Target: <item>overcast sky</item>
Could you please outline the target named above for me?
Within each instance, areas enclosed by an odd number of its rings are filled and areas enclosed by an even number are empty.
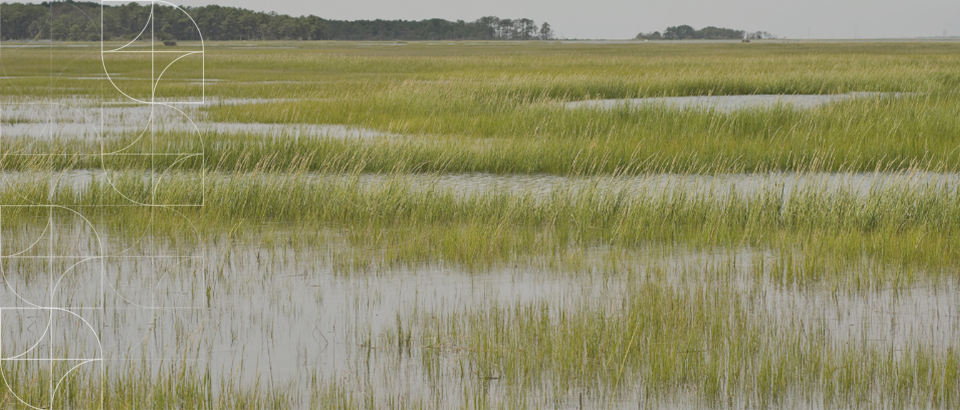
[[[638,32],[663,31],[664,27],[685,24],[698,28],[709,25],[752,31],[767,31],[779,37],[798,38],[864,38],[922,37],[949,36],[960,36],[960,0],[673,0],[644,1],[610,0],[342,0],[335,1],[324,0],[167,0],[175,4],[195,6],[210,4],[227,5],[261,11],[274,11],[295,16],[312,14],[329,19],[392,19],[419,20],[433,18],[473,21],[482,16],[493,15],[503,18],[530,18],[538,23],[549,22],[558,36],[570,38],[620,39],[633,38]]]

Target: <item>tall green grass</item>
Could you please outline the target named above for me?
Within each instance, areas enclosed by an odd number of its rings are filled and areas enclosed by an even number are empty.
[[[267,408],[288,408],[294,405],[295,400],[286,389],[276,386],[268,389],[261,385],[223,380],[217,387],[213,385],[210,369],[195,368],[182,363],[172,365],[168,368],[150,371],[132,364],[119,369],[113,367],[105,369],[102,362],[88,363],[68,374],[68,370],[78,363],[58,363],[54,366],[46,366],[46,362],[7,361],[2,366],[4,388],[0,390],[0,403],[6,408],[32,408],[139,409],[164,410],[174,408],[206,409]],[[52,401],[50,395],[50,368],[58,375],[53,381],[57,389]]]
[[[956,136],[960,131],[956,43],[930,43],[699,45],[683,44],[571,45],[542,43],[519,45],[426,45],[370,48],[343,43],[311,43],[289,50],[237,50],[210,46],[207,57],[207,71],[225,81],[207,83],[207,95],[223,98],[280,98],[286,101],[210,106],[203,110],[208,120],[224,122],[295,124],[345,124],[410,136],[380,140],[299,139],[275,135],[207,135],[202,143],[191,135],[161,135],[149,149],[157,153],[205,152],[209,164],[254,164],[266,159],[281,163],[312,153],[311,170],[331,170],[349,164],[361,164],[367,171],[535,173],[633,173],[791,170],[860,171],[885,168],[933,167],[957,170],[960,158]],[[65,48],[27,49],[5,56],[5,70],[28,77],[4,79],[0,94],[18,99],[57,97],[57,93],[112,99],[120,96],[105,81],[69,79],[87,70],[99,71],[97,56]],[[902,92],[910,95],[841,102],[809,110],[775,107],[726,112],[659,107],[567,110],[556,104],[584,99],[684,95],[773,94],[826,94],[852,91]],[[29,157],[15,159],[16,152],[54,154],[56,166],[101,167],[105,159],[95,157],[102,147],[73,141],[28,142],[4,140],[2,168],[18,170]],[[196,96],[198,89],[188,69],[171,73],[166,97]],[[36,61],[51,61],[54,66],[67,65],[60,81],[38,79]],[[128,78],[149,77],[149,68],[131,58],[117,63]],[[107,157],[110,166],[144,167],[143,159]],[[125,80],[124,86],[140,93],[148,82]],[[265,77],[279,83],[260,84]],[[127,141],[109,141],[108,148]]]
[[[266,172],[225,174],[171,174],[155,185],[141,173],[117,173],[109,184],[97,177],[89,185],[74,187],[64,184],[54,189],[47,178],[13,177],[0,195],[0,202],[10,205],[54,205],[77,209],[109,227],[117,235],[139,235],[144,221],[156,220],[150,232],[159,237],[183,237],[179,231],[195,232],[193,242],[231,232],[239,237],[290,236],[304,241],[304,245],[343,241],[364,252],[351,256],[355,264],[414,264],[445,261],[481,268],[524,258],[590,248],[638,249],[645,247],[738,247],[777,250],[785,275],[816,280],[820,277],[841,277],[857,270],[885,276],[890,269],[860,269],[866,266],[901,266],[921,276],[955,276],[960,257],[957,230],[960,225],[960,190],[942,185],[894,186],[859,194],[849,188],[830,188],[814,182],[800,187],[785,198],[781,187],[764,187],[753,193],[722,194],[707,187],[697,190],[680,186],[663,191],[595,185],[558,187],[546,196],[495,190],[487,192],[466,192],[432,186],[429,180],[396,174],[380,182],[368,182],[359,175],[316,175],[294,170],[281,173]],[[44,207],[5,207],[5,220],[46,216]],[[160,205],[105,208],[99,206],[136,203]]]
[[[343,124],[404,135],[368,139],[300,138],[284,135],[159,133],[136,155],[103,155],[133,143],[133,134],[100,142],[59,137],[49,140],[0,139],[0,169],[21,172],[4,175],[0,195],[4,255],[34,237],[51,219],[76,226],[75,209],[108,241],[188,250],[201,244],[227,242],[285,252],[290,249],[350,272],[428,265],[461,267],[479,275],[491,269],[542,264],[545,272],[638,272],[662,262],[657,256],[722,252],[750,255],[750,269],[712,269],[694,259],[680,273],[717,278],[701,287],[676,287],[662,277],[630,284],[623,301],[567,307],[553,301],[494,305],[398,318],[396,334],[379,335],[401,358],[419,354],[425,373],[436,381],[451,355],[458,356],[465,407],[489,407],[488,386],[497,379],[506,406],[523,407],[530,395],[554,397],[558,407],[581,392],[609,406],[639,389],[643,400],[692,394],[703,407],[776,407],[798,402],[829,407],[957,407],[960,384],[956,346],[928,346],[913,342],[896,351],[882,344],[839,344],[822,325],[778,320],[756,307],[756,294],[727,286],[742,278],[807,291],[820,286],[843,290],[901,288],[920,281],[936,284],[960,278],[960,188],[918,184],[859,192],[810,184],[785,197],[782,186],[734,195],[675,187],[662,190],[596,185],[562,186],[545,196],[506,191],[464,192],[431,186],[431,175],[456,172],[545,173],[571,176],[761,172],[959,171],[960,85],[958,43],[765,44],[418,44],[386,47],[341,43],[294,43],[292,49],[235,50],[228,44],[209,44],[206,63],[208,97],[294,99],[241,105],[211,105],[200,112],[207,120],[238,123]],[[209,372],[174,366],[157,374],[133,364],[124,370],[109,366],[104,402],[108,408],[283,408],[300,404],[291,389],[227,384],[213,388]],[[8,103],[77,96],[99,101],[118,97],[109,83],[84,77],[102,70],[97,49],[53,46],[4,50],[0,93]],[[563,109],[559,103],[589,99],[695,95],[844,93],[854,91],[902,92],[907,95],[848,101],[802,111],[783,106],[727,112],[668,108]],[[309,404],[316,408],[443,407],[375,391],[354,392],[348,384],[314,382]],[[36,401],[48,400],[43,373],[15,364],[3,364],[9,383]],[[61,407],[96,408],[102,386],[82,374],[68,380]],[[196,60],[169,74],[159,91],[163,98],[198,97]],[[131,57],[112,61],[129,93],[149,95],[151,66]],[[112,180],[95,177],[85,186],[57,172],[102,169]],[[216,258],[221,276],[230,255]],[[372,171],[385,179],[375,184],[365,179]],[[357,344],[374,350],[370,334]],[[14,403],[4,389],[0,408]],[[24,121],[8,117],[3,126]]]
[[[805,407],[844,408],[883,407],[952,408],[960,401],[960,357],[955,346],[934,347],[912,344],[894,349],[883,342],[856,344],[839,340],[816,318],[777,320],[757,306],[755,295],[739,293],[723,286],[674,288],[661,279],[633,283],[621,302],[586,302],[577,307],[558,307],[550,301],[507,304],[411,317],[404,325],[420,330],[411,336],[426,360],[435,367],[451,357],[462,357],[476,373],[466,376],[476,383],[492,378],[510,394],[544,396],[563,404],[578,396],[606,407],[624,408],[638,406],[656,409],[662,403],[692,396],[694,408],[756,408]]]

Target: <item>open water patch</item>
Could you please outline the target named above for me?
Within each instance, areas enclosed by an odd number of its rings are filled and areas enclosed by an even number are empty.
[[[570,109],[594,108],[607,109],[659,106],[684,109],[710,109],[725,112],[754,108],[766,108],[784,106],[802,109],[809,109],[839,102],[857,99],[880,98],[897,98],[913,94],[910,93],[862,92],[852,92],[844,94],[787,94],[725,95],[691,96],[669,97],[655,97],[628,99],[608,99],[580,101],[564,103],[562,107]]]
[[[60,100],[22,101],[0,105],[0,135],[7,140],[21,139],[32,140],[68,140],[73,139],[88,140],[107,139],[127,135],[150,135],[158,133],[229,134],[248,134],[300,138],[314,137],[352,139],[395,137],[400,135],[359,127],[336,124],[278,124],[226,122],[208,121],[200,110],[203,106],[281,103],[295,101],[291,99],[213,99],[206,101],[160,101],[156,104],[138,104],[80,99],[64,99]]]

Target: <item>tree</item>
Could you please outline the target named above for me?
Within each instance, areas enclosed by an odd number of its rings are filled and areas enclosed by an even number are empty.
[[[486,16],[479,19],[474,23],[488,26],[492,28],[498,27],[500,19],[495,16]]]
[[[662,37],[660,32],[658,31],[652,31],[654,32],[644,33],[639,33],[635,38],[635,39],[640,40],[640,39],[651,40],[660,40]]]
[[[680,26],[668,27],[663,34],[664,39],[674,39],[678,40],[685,39],[691,39],[695,38],[696,31],[691,26],[687,25],[682,25]]]
[[[497,37],[501,39],[512,39],[516,37],[515,34],[514,24],[513,20],[509,19],[503,19],[499,21],[498,28],[498,33]]]
[[[7,40],[51,39],[57,41],[95,41],[101,37],[100,21],[102,21],[102,37],[107,40],[131,40],[141,33],[153,11],[154,39],[175,39],[183,41],[208,40],[269,40],[276,39],[309,40],[428,40],[550,39],[554,34],[546,22],[539,31],[533,20],[525,18],[513,20],[490,16],[483,17],[473,22],[433,19],[418,21],[389,20],[359,21],[325,20],[314,15],[294,17],[273,12],[266,13],[237,8],[214,5],[183,8],[189,15],[170,6],[154,5],[133,2],[115,5],[76,1],[65,1],[39,4],[0,3],[0,38]],[[151,38],[149,29],[141,39],[148,42]]]
[[[699,38],[710,39],[742,39],[744,36],[744,31],[725,28],[720,28],[712,26],[707,26],[700,30],[700,34]]]
[[[517,32],[519,39],[524,40],[529,40],[535,37],[536,32],[537,28],[534,21],[526,18],[522,18],[515,21],[516,28],[514,32]]]
[[[640,33],[634,38],[639,39],[653,40],[662,39],[676,40],[693,39],[741,39],[746,38],[751,39],[755,38],[759,39],[764,38],[777,38],[770,33],[761,31],[748,33],[742,30],[737,30],[712,26],[707,26],[697,31],[688,25],[667,27],[662,34],[658,32]]]
[[[554,38],[554,34],[551,27],[549,23],[544,22],[541,27],[539,31],[539,36],[541,40],[550,40]]]
[[[754,32],[745,34],[747,35],[743,38],[752,39],[775,39],[776,37],[772,34],[768,32],[764,31],[758,31]]]

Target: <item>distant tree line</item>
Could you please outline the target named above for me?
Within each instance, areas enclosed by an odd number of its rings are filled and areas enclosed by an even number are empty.
[[[657,40],[675,40],[698,39],[772,39],[776,37],[770,33],[765,31],[748,32],[743,30],[739,30],[709,26],[697,30],[688,25],[682,25],[667,27],[662,33],[658,31],[637,34],[636,39]]]
[[[188,16],[172,7],[155,5],[153,33],[160,40],[199,40],[201,33],[204,40],[493,40],[497,39],[512,40],[553,39],[553,32],[548,22],[538,26],[531,19],[502,19],[492,16],[484,17],[472,22],[432,19],[417,21],[391,20],[368,20],[348,21],[328,20],[313,15],[294,17],[273,12],[267,13],[232,7],[213,5],[198,7],[183,7],[199,28],[199,34]],[[12,40],[98,41],[101,34],[101,16],[103,23],[103,37],[108,40],[126,40],[135,38],[144,29],[151,12],[150,4],[132,3],[101,7],[100,3],[68,0],[35,4],[11,3],[0,4],[0,39]]]

